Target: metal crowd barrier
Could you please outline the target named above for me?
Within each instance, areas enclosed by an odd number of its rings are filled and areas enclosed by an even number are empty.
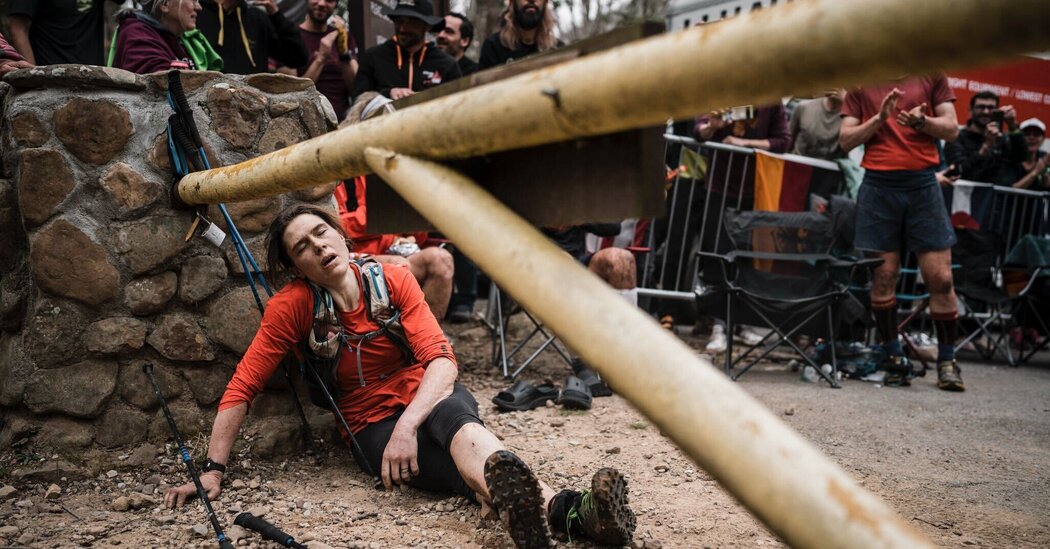
[[[638,288],[639,295],[652,298],[691,301],[696,297],[695,291],[700,283],[700,270],[692,263],[697,251],[716,252],[722,243],[722,221],[726,207],[738,209],[751,206],[744,201],[745,192],[737,192],[735,197],[727,190],[733,182],[729,178],[736,173],[733,169],[739,163],[740,171],[739,190],[754,184],[746,178],[755,153],[755,149],[714,142],[700,142],[691,138],[665,133],[664,139],[667,146],[680,145],[684,151],[679,154],[678,165],[681,166],[685,148],[709,158],[705,179],[694,179],[677,174],[669,192],[667,221],[663,239],[659,241],[655,230],[651,227],[648,237],[648,247],[655,252],[662,249],[662,253],[651,253],[646,256]],[[787,161],[837,172],[841,171],[835,162],[791,154],[777,154]],[[707,184],[722,164],[729,164],[722,180]],[[696,193],[703,193],[702,211],[694,211]],[[717,210],[709,208],[713,194],[719,202]],[[716,219],[708,220],[707,215],[717,215]],[[695,217],[699,217],[698,226],[694,228]],[[715,230],[712,241],[708,233]],[[683,199],[688,203],[683,207],[680,203]]]

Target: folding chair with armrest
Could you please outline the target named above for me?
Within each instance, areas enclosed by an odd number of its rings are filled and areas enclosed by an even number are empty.
[[[881,259],[850,260],[837,258],[830,253],[834,242],[834,227],[827,213],[748,211],[730,209],[725,212],[725,231],[733,249],[725,254],[699,252],[703,256],[717,260],[720,264],[726,303],[725,318],[728,334],[737,322],[765,326],[771,329],[760,342],[734,359],[732,337],[727,342],[725,370],[735,380],[781,345],[788,345],[832,387],[838,388],[835,331],[837,305],[849,295],[849,286],[832,275],[832,269],[848,269],[848,280],[853,280],[857,268],[869,268],[881,263]],[[826,336],[831,352],[832,372],[826,373],[791,339],[796,335]],[[733,376],[732,369],[776,334],[777,340],[756,358],[747,363],[741,371]]]

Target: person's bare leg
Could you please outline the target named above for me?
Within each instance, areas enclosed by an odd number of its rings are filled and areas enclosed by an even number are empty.
[[[917,254],[919,270],[922,274],[923,280],[930,294],[930,309],[932,314],[956,312],[957,308],[956,296],[954,290],[951,267],[951,249],[924,252]]]
[[[451,253],[442,248],[433,247],[424,249],[408,257],[409,267],[423,290],[425,300],[436,318],[439,322],[445,317],[453,286],[454,263]]]
[[[635,258],[631,252],[621,248],[606,248],[594,253],[588,265],[588,269],[596,274],[616,290],[629,290],[635,288],[637,275]]]
[[[505,448],[498,438],[481,424],[473,423],[467,423],[453,437],[451,447],[451,455],[461,475],[467,484],[478,496],[479,501],[483,502],[487,505],[491,505],[491,496],[484,478],[484,468],[486,459],[494,453]],[[543,494],[545,509],[556,492],[540,479],[539,483]]]

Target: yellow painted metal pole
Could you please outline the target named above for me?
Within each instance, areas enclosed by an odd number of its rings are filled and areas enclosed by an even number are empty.
[[[879,499],[860,487],[840,468],[672,334],[625,301],[516,214],[470,180],[444,166],[369,147],[365,153],[368,165],[443,233],[449,237],[497,283],[600,371],[613,387],[779,535],[794,547],[928,547],[932,544]]]
[[[424,103],[232,166],[189,174],[178,186],[179,197],[188,204],[233,202],[273,195],[365,173],[364,148],[373,145],[428,159],[460,158],[655,125],[718,108],[743,104],[767,104],[789,94],[807,94],[838,86],[876,82],[909,73],[970,66],[1017,53],[1050,49],[1050,11],[1046,0],[801,0],[708,26],[669,33]]]

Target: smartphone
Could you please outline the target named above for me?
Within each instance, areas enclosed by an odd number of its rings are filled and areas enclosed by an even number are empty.
[[[1002,110],[997,109],[992,112],[992,121],[998,124],[1001,129],[1004,121],[1004,114]]]
[[[750,104],[745,106],[741,106],[733,107],[727,110],[723,118],[727,122],[742,121],[754,118],[754,107]]]
[[[949,169],[945,171],[944,175],[947,177],[957,177],[961,175],[961,171],[958,167],[953,165]]]

